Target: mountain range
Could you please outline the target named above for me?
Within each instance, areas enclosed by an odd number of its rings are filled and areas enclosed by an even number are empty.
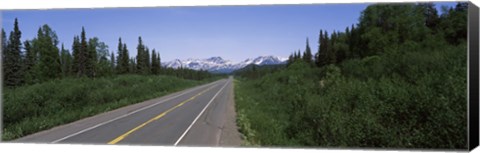
[[[162,65],[167,67],[176,68],[182,67],[197,70],[206,70],[213,73],[230,73],[251,64],[260,65],[270,65],[285,64],[288,58],[284,58],[276,56],[260,56],[256,58],[249,58],[243,61],[237,63],[231,62],[233,61],[223,59],[222,57],[216,56],[217,57],[212,57],[204,59],[199,59],[191,58],[184,60],[177,59],[167,62],[163,62]]]

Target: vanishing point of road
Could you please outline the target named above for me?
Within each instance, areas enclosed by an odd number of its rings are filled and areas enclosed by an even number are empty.
[[[198,86],[161,97],[121,108],[83,119],[64,125],[40,132],[14,140],[14,142],[60,143],[64,143],[73,144],[77,143],[86,144],[121,144],[178,146],[240,146],[241,140],[235,122],[235,113],[234,106],[232,77],[229,78]]]

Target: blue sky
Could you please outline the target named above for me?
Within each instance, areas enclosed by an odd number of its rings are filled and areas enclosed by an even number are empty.
[[[148,47],[160,51],[163,62],[175,59],[200,58],[206,58],[214,56],[219,56],[237,62],[263,55],[272,55],[286,57],[292,52],[299,49],[304,50],[306,38],[310,38],[310,46],[316,52],[318,35],[320,29],[326,30],[330,33],[334,30],[344,31],[346,27],[358,22],[361,12],[370,4],[328,4],[306,5],[275,5],[253,6],[221,6],[199,7],[167,7],[145,8],[116,8],[94,9],[67,9],[45,10],[16,10],[2,11],[2,26],[8,34],[13,28],[14,18],[18,18],[23,40],[34,38],[39,27],[44,24],[48,24],[56,32],[61,43],[64,43],[66,48],[70,50],[74,36],[80,34],[82,25],[84,26],[88,37],[97,37],[108,45],[110,50],[116,53],[119,36],[126,43],[131,57],[136,55],[136,49],[139,35]],[[442,5],[454,6],[456,3],[437,3],[438,8]]]

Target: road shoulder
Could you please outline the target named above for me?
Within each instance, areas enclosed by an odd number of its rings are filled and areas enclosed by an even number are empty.
[[[241,134],[239,133],[238,128],[236,122],[236,112],[235,107],[233,85],[234,87],[233,80],[232,82],[228,87],[228,93],[229,95],[227,109],[226,114],[227,119],[224,126],[220,137],[219,146],[232,147],[237,147],[241,146],[241,142],[242,142],[241,138]]]

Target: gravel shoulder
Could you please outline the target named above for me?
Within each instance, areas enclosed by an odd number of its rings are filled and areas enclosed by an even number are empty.
[[[236,122],[236,114],[234,97],[234,93],[233,88],[234,84],[232,82],[228,87],[229,96],[226,117],[227,119],[224,126],[220,137],[219,146],[230,147],[240,147],[242,143],[241,135],[239,132]]]

